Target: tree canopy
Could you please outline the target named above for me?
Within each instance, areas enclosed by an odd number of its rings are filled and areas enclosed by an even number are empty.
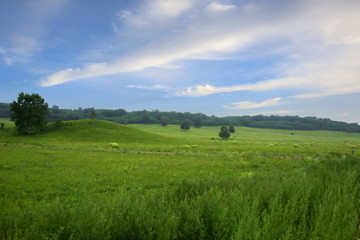
[[[190,128],[190,121],[187,119],[183,119],[180,125],[180,128],[183,130],[189,130]]]
[[[230,125],[229,128],[229,132],[231,133],[235,133],[235,129],[233,125]]]
[[[48,109],[48,105],[42,97],[38,94],[30,94],[20,93],[16,101],[14,101],[10,104],[11,120],[13,120],[17,129],[20,133],[27,134],[35,134],[42,130],[46,123],[47,115],[49,111]]]
[[[165,127],[169,124],[170,118],[167,116],[161,116],[160,121],[161,125]]]
[[[220,128],[219,137],[223,139],[228,139],[230,136],[230,134],[228,126],[223,126]]]
[[[327,118],[288,116],[280,116],[276,115],[266,116],[261,115],[251,116],[229,116],[225,117],[209,116],[202,113],[177,112],[173,111],[161,111],[157,110],[149,111],[145,110],[129,112],[121,108],[119,109],[95,109],[97,115],[97,119],[107,120],[123,124],[133,124],[142,123],[161,124],[161,117],[165,116],[169,118],[168,124],[181,124],[182,119],[188,119],[191,126],[200,126],[198,125],[200,118],[202,126],[220,126],[224,125],[233,126],[241,126],[259,128],[287,129],[292,130],[320,130],[343,131],[351,133],[360,133],[360,127],[358,123],[350,123],[338,121],[334,121]],[[66,120],[71,120],[88,119],[91,112],[95,108],[90,108],[62,109],[55,105],[50,110],[47,120],[50,121],[55,121],[59,119]],[[10,118],[10,104],[6,103],[0,103],[0,117],[5,118]]]

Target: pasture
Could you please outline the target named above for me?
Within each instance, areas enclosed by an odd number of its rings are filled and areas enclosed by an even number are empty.
[[[15,127],[6,121],[5,130],[0,130],[0,239],[194,239],[360,239],[360,202],[360,160],[356,155],[360,148],[360,134],[350,134],[341,132],[273,130],[236,127],[236,132],[227,141],[218,138],[219,127],[192,128],[188,131],[181,131],[179,126],[138,125],[126,126],[99,120],[92,125],[89,120],[67,122],[59,129],[51,122],[42,134],[31,136],[22,136],[16,133]]]

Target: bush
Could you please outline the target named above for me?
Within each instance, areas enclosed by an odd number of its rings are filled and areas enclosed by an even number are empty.
[[[222,126],[219,133],[219,137],[223,139],[228,139],[230,136],[229,128],[226,126]]]
[[[184,119],[184,121],[183,119],[180,126],[181,130],[189,130],[190,128],[190,121],[188,119]]]
[[[57,121],[56,119],[55,126],[57,128],[61,128],[65,125],[64,124],[63,120],[59,119]]]

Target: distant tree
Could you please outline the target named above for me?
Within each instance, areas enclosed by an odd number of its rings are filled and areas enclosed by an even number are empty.
[[[151,119],[149,114],[147,113],[145,113],[142,117],[142,122],[143,124],[147,124],[151,123]]]
[[[50,109],[49,107],[48,121],[55,121],[55,120],[60,118],[61,112],[61,111],[57,105],[53,105]]]
[[[203,127],[202,126],[202,118],[201,117],[197,117],[192,121],[194,122],[194,126],[197,128]]]
[[[56,128],[60,128],[64,126],[64,123],[62,119],[58,119],[57,121],[56,119],[55,126]]]
[[[235,129],[233,125],[230,125],[229,128],[229,132],[231,133],[235,133]]]
[[[230,137],[230,135],[229,128],[226,126],[222,126],[219,133],[219,137],[223,139],[226,139]]]
[[[0,129],[3,130],[5,126],[5,124],[1,122],[0,125]]]
[[[10,105],[7,103],[0,103],[0,118],[9,118],[10,116]]]
[[[95,122],[95,119],[97,115],[95,111],[96,110],[92,110],[90,116],[92,120],[92,124],[96,123]]]
[[[161,116],[160,121],[162,126],[166,127],[169,123],[170,119],[168,116]]]
[[[46,124],[46,118],[49,111],[48,106],[44,99],[38,94],[28,94],[20,93],[17,99],[17,101],[13,101],[10,105],[11,116],[11,120],[15,121],[15,125],[17,129],[20,133],[27,134],[35,134],[42,130]]]
[[[181,130],[189,130],[190,128],[190,121],[188,119],[184,119],[181,121],[181,125],[180,126]]]

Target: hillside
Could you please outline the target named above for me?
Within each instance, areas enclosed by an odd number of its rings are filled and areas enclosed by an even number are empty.
[[[65,121],[64,126],[57,128],[54,123],[49,123],[45,129],[41,134],[30,136],[19,135],[14,127],[6,128],[0,135],[0,142],[9,142],[38,143],[54,146],[61,145],[95,145],[103,144],[105,145],[113,142],[123,144],[135,144],[139,143],[144,144],[152,144],[155,142],[159,143],[168,142],[173,139],[144,131],[131,127],[107,121],[99,120],[95,120],[94,124],[89,120],[77,120],[75,121]]]
[[[193,126],[210,126],[229,125],[249,127],[260,128],[285,129],[292,130],[324,130],[360,133],[360,127],[358,123],[348,123],[339,121],[335,121],[327,118],[288,116],[280,116],[276,115],[268,116],[259,115],[253,116],[230,116],[226,117],[208,116],[202,113],[177,112],[173,111],[167,112],[163,112],[158,110],[148,111],[147,110],[128,112],[123,109],[97,109],[91,108],[65,109],[61,109],[55,105],[49,109],[48,121],[51,122],[59,119],[66,120],[77,120],[90,118],[94,111],[97,119],[105,120],[123,124],[159,124],[165,121],[169,124],[175,124],[179,125],[182,120],[188,119]],[[10,114],[10,108],[8,103],[0,103],[0,117],[9,118]]]

